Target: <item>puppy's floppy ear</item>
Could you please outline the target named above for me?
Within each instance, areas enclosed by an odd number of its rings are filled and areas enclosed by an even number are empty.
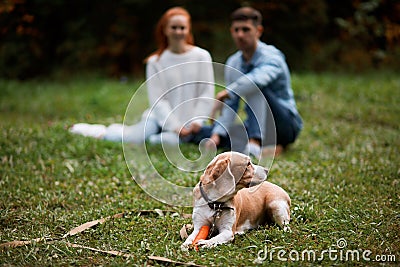
[[[224,179],[225,181],[225,188],[229,190],[225,193],[228,194],[232,193],[235,191],[236,187],[236,183],[234,175],[232,172],[231,167],[231,161],[228,161],[228,164],[226,169],[224,173],[224,174],[228,176]]]
[[[212,183],[218,179],[225,171],[228,165],[229,161],[228,157],[224,159],[219,158],[216,160],[211,162],[206,169],[200,179],[204,185]]]
[[[213,181],[217,180],[227,169],[229,164],[230,159],[228,158],[224,159],[223,159],[216,161],[216,163],[211,171],[211,176]]]
[[[251,158],[246,155],[235,153],[236,154],[232,154],[232,163],[231,170],[234,177],[235,177],[236,183],[238,183],[248,171],[249,167],[251,167]]]
[[[212,173],[213,180],[212,182],[212,186],[214,189],[210,195],[211,200],[219,200],[223,197],[231,194],[235,192],[236,188],[235,178],[231,170],[231,160],[229,159],[225,159],[215,166]]]

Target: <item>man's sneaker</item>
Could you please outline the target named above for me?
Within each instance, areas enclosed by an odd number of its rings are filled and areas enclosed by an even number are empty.
[[[245,154],[255,157],[257,159],[259,159],[262,151],[260,146],[256,144],[252,143],[248,143],[246,146],[245,150]]]

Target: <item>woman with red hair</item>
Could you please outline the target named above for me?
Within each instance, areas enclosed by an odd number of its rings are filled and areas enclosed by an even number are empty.
[[[149,56],[155,55],[159,56],[167,49],[171,46],[177,46],[174,48],[183,49],[190,49],[194,44],[194,40],[191,27],[191,17],[189,13],[183,8],[179,7],[175,7],[166,11],[163,15],[159,20],[156,27],[155,34],[156,42],[157,40],[158,49],[152,54]],[[180,42],[174,42],[174,39],[170,39],[171,35],[168,31],[172,30],[181,30],[183,34],[180,37]],[[177,53],[181,53],[181,51],[176,51]]]
[[[196,136],[202,128],[203,123],[209,118],[214,99],[214,77],[211,56],[206,50],[194,45],[190,14],[182,7],[173,7],[165,12],[158,22],[155,33],[158,49],[146,59],[146,84],[150,108],[145,111],[140,122],[130,126],[115,124],[103,128],[103,132],[99,137],[107,140],[140,143],[147,141],[151,143],[164,143],[175,144],[179,142],[200,142],[196,140]],[[81,131],[87,124],[85,125],[74,125],[72,132],[90,135]]]

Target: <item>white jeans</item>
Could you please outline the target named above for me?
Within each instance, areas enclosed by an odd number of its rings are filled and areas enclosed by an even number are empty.
[[[147,121],[143,119],[137,123],[129,126],[121,124],[112,124],[107,127],[107,126],[99,124],[94,124],[80,123],[73,125],[69,131],[75,134],[97,138],[115,142],[123,142],[139,144],[147,141],[153,144],[165,144],[174,145],[179,144],[180,140],[179,136],[174,132],[161,132],[161,128],[158,124],[156,120],[147,117]]]
[[[146,120],[141,120],[136,124],[128,126],[124,126],[123,124],[112,124],[106,128],[106,130],[103,139],[106,140],[118,142],[122,141],[129,143],[134,143],[138,144],[142,143],[146,140],[153,144],[179,144],[179,136],[174,132],[161,132],[161,128],[156,121],[151,119]]]

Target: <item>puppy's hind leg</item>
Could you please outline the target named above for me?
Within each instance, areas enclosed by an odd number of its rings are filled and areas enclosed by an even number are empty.
[[[286,201],[280,200],[282,201],[274,201],[270,203],[269,207],[271,211],[272,217],[273,222],[277,223],[285,232],[289,232],[291,231],[289,226],[290,216],[290,209],[288,204]]]

